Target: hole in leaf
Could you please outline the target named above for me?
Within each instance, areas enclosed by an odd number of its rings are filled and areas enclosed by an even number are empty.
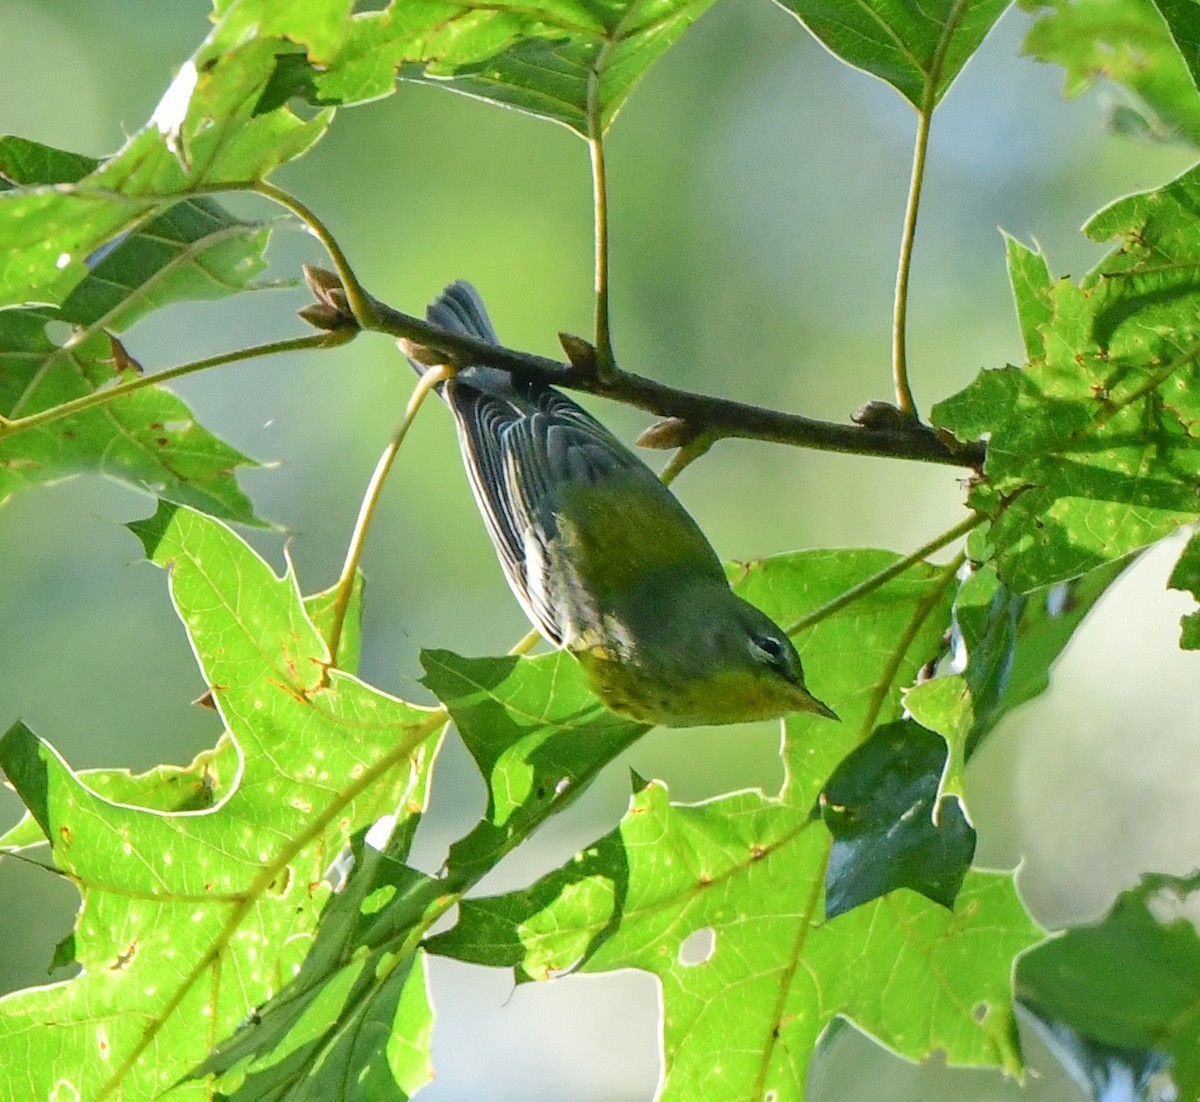
[[[686,966],[693,966],[703,964],[711,958],[715,949],[715,932],[711,926],[706,926],[695,931],[686,938],[680,945],[678,956],[680,963]]]
[[[986,1019],[990,1011],[989,1003],[983,1002],[976,1004],[972,1011],[972,1018],[978,1024],[982,1024]]]
[[[48,340],[57,347],[62,345],[70,338],[74,331],[73,327],[70,323],[60,320],[49,320],[44,327],[44,333]]]

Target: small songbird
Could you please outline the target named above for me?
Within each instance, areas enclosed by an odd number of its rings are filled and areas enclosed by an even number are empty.
[[[539,633],[576,656],[596,693],[609,709],[638,721],[675,727],[742,722],[805,712],[836,719],[836,714],[807,690],[800,660],[789,636],[764,613],[732,592],[718,557],[693,519],[655,473],[580,406],[549,386],[485,366],[463,364],[438,390],[455,417],[462,458],[479,508],[513,592]],[[448,286],[427,310],[427,320],[443,329],[500,344],[479,296],[470,284],[460,281]],[[429,366],[409,357],[419,374]]]

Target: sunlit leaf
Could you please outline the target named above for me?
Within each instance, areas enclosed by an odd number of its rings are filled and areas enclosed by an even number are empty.
[[[384,9],[354,14],[337,54],[305,75],[292,73],[293,90],[314,103],[352,103],[389,94],[397,76],[445,87],[557,121],[584,135],[605,131],[639,79],[714,0],[539,0],[518,6],[497,2],[458,3],[445,0],[396,0]],[[257,4],[232,4],[230,19],[240,27],[243,11],[258,12]],[[276,18],[265,23],[269,33],[287,33]]]
[[[224,525],[192,512],[164,504],[153,518],[133,526],[153,562],[170,567],[171,592],[233,743],[207,762],[220,798],[213,806],[174,814],[113,801],[84,784],[51,748],[18,724],[0,742],[0,764],[51,845],[52,858],[78,885],[84,901],[71,947],[84,972],[67,982],[13,994],[0,1001],[0,1063],[21,1072],[0,1082],[0,1097],[18,1100],[70,1089],[79,1098],[100,1098],[107,1092],[152,1098],[201,1061],[211,1047],[287,981],[309,953],[318,916],[330,897],[325,871],[350,836],[385,814],[398,813],[397,835],[406,845],[424,806],[428,769],[442,717],[375,692],[348,674],[326,669],[325,646],[306,615],[292,576],[280,578]]]
[[[331,119],[327,111],[306,122],[284,107],[258,115],[254,109],[274,72],[277,53],[295,52],[294,43],[266,38],[249,40],[215,57],[200,55],[184,64],[149,123],[131,138],[122,149],[76,181],[54,185],[27,186],[0,192],[0,232],[7,246],[0,258],[0,305],[33,303],[59,305],[88,274],[99,250],[148,221],[176,201],[207,190],[252,186],[279,165],[304,153],[321,135]]]
[[[1200,256],[1200,175],[1192,170],[1161,190],[1124,199],[1097,215],[1086,229],[1097,240],[1120,238],[1123,244],[1077,286],[1068,280],[1053,280],[1041,255],[1009,240],[1009,259],[1028,360],[1025,366],[984,371],[967,389],[935,406],[934,421],[966,440],[989,434],[985,479],[972,488],[971,503],[995,518],[987,534],[1001,579],[1018,593],[1073,578],[1130,554],[1200,516],[1200,448],[1200,402],[1196,360],[1200,354],[1200,266],[1187,259]]]
[[[662,784],[637,781],[630,811],[619,827],[526,890],[462,902],[458,926],[429,940],[430,951],[513,969],[518,981],[550,978],[566,970],[599,971],[633,966],[654,973],[663,981],[664,1099],[801,1098],[808,1061],[820,1032],[840,1013],[913,1059],[942,1048],[950,1063],[984,1063],[1015,1070],[1019,1065],[1009,988],[1012,955],[1039,938],[1005,875],[968,872],[953,913],[908,890],[894,891],[830,921],[824,918],[824,875],[834,841],[812,810],[834,767],[859,740],[856,724],[899,717],[901,691],[939,651],[948,622],[952,572],[920,564],[797,636],[814,690],[847,717],[842,725],[796,717],[788,720],[788,779],[779,797],[745,791],[692,807],[671,805]],[[780,556],[733,569],[741,592],[783,623],[799,618],[896,560],[882,551],[840,551]]]

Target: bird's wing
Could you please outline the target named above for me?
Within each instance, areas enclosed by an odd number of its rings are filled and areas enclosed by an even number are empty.
[[[462,450],[472,488],[509,583],[533,622],[545,636],[560,645],[568,628],[560,602],[551,590],[551,544],[558,534],[555,509],[560,487],[567,485],[598,484],[620,473],[640,472],[655,477],[594,418],[571,400],[547,387],[516,387],[521,396],[505,397],[481,391],[459,377],[448,383],[445,396],[456,417]]]

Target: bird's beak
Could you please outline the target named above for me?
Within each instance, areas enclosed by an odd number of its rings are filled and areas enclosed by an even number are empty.
[[[828,719],[840,722],[840,717],[829,707],[803,688],[797,685],[794,703],[794,711],[818,715]]]
[[[825,718],[840,722],[840,718],[832,709],[822,702],[814,698],[814,701],[817,706],[816,713]]]

